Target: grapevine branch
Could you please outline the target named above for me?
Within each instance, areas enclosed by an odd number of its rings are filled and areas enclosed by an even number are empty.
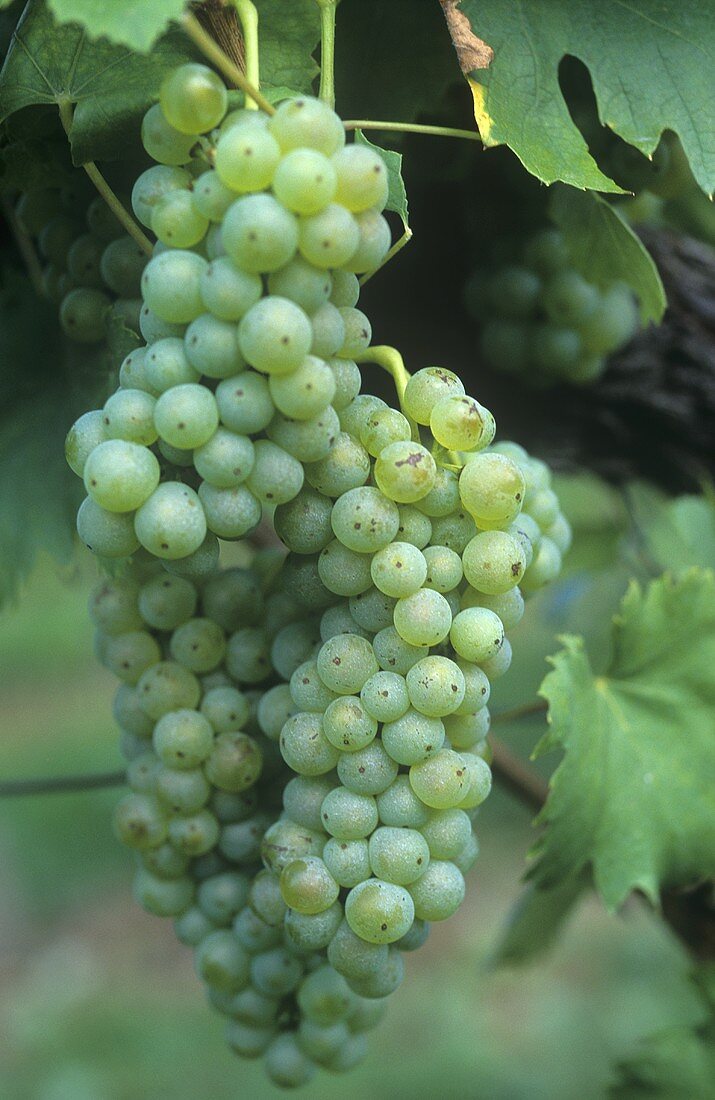
[[[28,795],[77,792],[123,785],[126,781],[126,771],[123,769],[92,774],[80,774],[61,776],[0,781],[0,797],[12,797]]]

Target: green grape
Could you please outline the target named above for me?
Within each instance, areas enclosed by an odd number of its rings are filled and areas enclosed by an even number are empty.
[[[269,950],[281,944],[282,938],[281,930],[267,924],[246,905],[236,916],[233,922],[233,931],[241,946],[250,954],[255,954]]]
[[[363,795],[377,795],[387,789],[394,780],[398,771],[398,766],[385,750],[380,739],[375,739],[369,744],[356,752],[344,753],[338,762],[338,775],[344,787],[352,793]]]
[[[154,721],[171,711],[183,709],[195,709],[198,705],[201,692],[200,685],[192,670],[185,668],[173,661],[160,661],[144,671],[137,684],[137,691],[142,708]]]
[[[297,912],[308,915],[320,913],[331,907],[338,898],[339,886],[320,857],[307,857],[289,863],[282,871],[280,879],[280,887],[286,905]]]
[[[244,821],[227,824],[222,827],[219,843],[220,850],[231,863],[253,863],[258,859],[264,835],[270,822],[270,816],[257,814]]]
[[[490,696],[490,686],[488,678],[478,666],[463,661],[458,663],[465,680],[465,694],[462,702],[454,713],[458,715],[468,715],[486,707]]]
[[[425,548],[424,553],[427,569],[424,586],[435,590],[443,594],[453,592],[461,582],[463,574],[462,560],[456,552],[448,547],[436,545]]]
[[[383,449],[392,443],[411,440],[411,433],[409,422],[401,413],[394,409],[384,406],[377,406],[374,410],[370,411],[360,431],[360,441],[367,450],[373,457],[377,457]]]
[[[409,890],[414,903],[414,911],[417,918],[433,922],[447,919],[458,909],[465,896],[465,885],[463,876],[457,867],[451,862],[433,859],[424,874],[414,883],[410,885]]]
[[[169,824],[169,836],[172,843],[178,850],[192,857],[203,855],[215,847],[219,837],[220,827],[214,815],[205,808],[190,815],[172,818]]]
[[[303,609],[310,609],[312,614],[318,613],[336,602],[335,596],[326,589],[320,578],[317,566],[317,556],[290,555],[284,562],[282,574],[282,586],[286,592],[290,593],[293,600]]]
[[[364,638],[350,634],[336,636],[323,644],[317,656],[317,665],[319,674],[324,684],[330,689],[341,695],[357,695],[369,677],[378,671],[378,664],[371,644]]]
[[[395,942],[409,930],[415,917],[415,906],[409,893],[400,886],[377,879],[371,879],[354,887],[347,896],[345,904],[346,920],[356,935],[370,943],[387,944]]]
[[[237,108],[228,112],[219,126],[219,133],[222,134],[234,126],[240,124],[245,125],[249,124],[262,128],[266,128],[270,117],[262,111],[252,109],[247,107],[242,108]]]
[[[174,575],[186,577],[193,580],[202,581],[213,574],[217,566],[220,552],[218,541],[213,534],[208,532],[195,551],[179,559],[163,559],[163,567]]]
[[[428,846],[430,857],[437,860],[452,860],[462,851],[470,839],[472,834],[471,822],[467,814],[462,810],[454,808],[437,810],[431,814],[427,822],[419,829]]]
[[[219,427],[210,439],[195,450],[193,458],[195,467],[200,476],[212,486],[221,489],[233,488],[246,480],[254,467],[254,447],[249,438]]]
[[[546,283],[542,292],[542,304],[550,320],[558,325],[579,327],[598,306],[600,297],[598,289],[575,270],[569,268],[556,272]]]
[[[159,878],[170,880],[182,877],[185,873],[188,866],[188,858],[174,849],[169,843],[165,842],[158,847],[144,851],[141,856],[141,862],[145,869]]]
[[[346,547],[335,538],[321,551],[318,561],[318,571],[321,581],[329,591],[342,596],[352,596],[367,590],[371,585],[370,560],[367,555],[354,552]]]
[[[297,219],[270,194],[255,194],[242,197],[234,202],[225,215],[221,228],[221,236],[224,250],[240,268],[248,272],[259,273],[275,272],[286,265],[294,256],[298,244],[299,230]]]
[[[154,398],[142,390],[128,388],[119,390],[108,399],[104,406],[103,412],[104,430],[106,439],[118,439],[148,446],[155,442],[157,435],[153,415],[156,402]]]
[[[187,323],[199,316],[204,311],[200,291],[200,279],[207,266],[206,260],[192,251],[180,250],[170,250],[154,256],[147,265],[141,278],[142,292],[146,304],[161,320],[173,323]]]
[[[163,80],[160,90],[160,106],[169,124],[183,134],[205,133],[217,126],[225,114],[227,106],[227,92],[219,76],[206,66],[198,63],[187,63],[171,71]]]
[[[341,267],[348,262],[359,246],[360,240],[360,232],[356,219],[344,206],[331,203],[317,213],[301,218],[298,229],[298,240],[297,245],[302,256],[309,263],[321,269]]]
[[[228,992],[238,992],[248,984],[250,963],[249,957],[229,930],[220,929],[211,933],[203,939],[196,950],[195,959],[197,973],[211,987]]]
[[[421,833],[413,829],[380,826],[369,839],[369,856],[371,869],[376,878],[392,884],[403,886],[413,882],[423,874],[430,861],[430,851],[427,843]]]
[[[328,947],[327,954],[329,963],[338,974],[345,976],[351,983],[355,980],[370,975],[378,975],[388,967],[388,949],[386,944],[374,944],[357,935],[345,919],[340,926]],[[352,1008],[348,1001],[347,1011],[343,1011],[341,1015],[344,1019]]]
[[[410,708],[398,719],[384,724],[382,731],[382,743],[389,755],[399,764],[409,766],[424,760],[441,750],[445,736],[444,725],[440,719],[424,715]]]
[[[100,269],[100,259],[102,251],[102,244],[89,234],[83,234],[75,239],[67,254],[67,268],[69,277],[78,285],[86,287],[101,288],[103,284]]]
[[[560,513],[559,500],[553,490],[546,488],[534,492],[530,492],[525,503],[525,511],[535,521],[539,528],[543,529],[556,521]]]
[[[377,485],[387,498],[398,503],[413,503],[426,495],[433,487],[436,476],[436,464],[431,454],[421,444],[408,441],[399,441],[388,445],[382,450],[375,464],[374,474]]]
[[[250,964],[250,975],[252,984],[262,995],[278,998],[288,995],[296,989],[303,976],[303,963],[292,956],[282,947],[277,947],[252,957]]]
[[[269,440],[258,440],[254,447],[255,461],[247,481],[248,487],[257,498],[265,503],[284,504],[291,500],[300,492],[303,481],[303,469],[299,462]]]
[[[323,728],[322,715],[310,712],[301,712],[288,719],[281,732],[279,741],[281,753],[287,764],[300,775],[311,776],[324,775],[335,767],[340,753],[326,738]]]
[[[275,139],[267,129],[253,125],[246,126],[236,125],[222,133],[216,145],[214,164],[218,177],[231,191],[244,193],[254,191],[261,191],[270,186],[280,159],[280,149]]]
[[[188,909],[193,899],[194,886],[190,878],[186,877],[169,880],[161,879],[143,868],[139,868],[134,876],[133,887],[134,898],[141,907],[154,915],[163,917],[178,916]]]
[[[427,574],[427,564],[424,556],[418,548],[406,542],[393,542],[377,552],[371,560],[370,571],[372,579],[377,588],[388,596],[399,598],[413,594],[423,585]]]
[[[511,665],[512,657],[512,649],[509,640],[505,637],[502,647],[490,658],[482,662],[482,668],[486,675],[493,681],[506,673]]]
[[[430,428],[435,439],[444,447],[451,450],[473,450],[490,442],[494,435],[489,436],[489,423],[487,411],[475,400],[467,396],[451,396],[439,400],[433,407],[430,419]]]
[[[541,324],[534,327],[532,339],[532,356],[536,365],[549,375],[567,375],[576,365],[582,354],[582,340],[579,332],[572,328],[560,327],[549,324]]]
[[[460,496],[465,509],[475,517],[480,527],[498,527],[510,523],[521,511],[526,487],[524,477],[516,463],[505,455],[492,452],[479,454],[471,458],[463,469],[459,481]]]
[[[248,902],[253,910],[267,923],[274,926],[280,926],[286,914],[286,908],[280,890],[278,877],[267,870],[262,870],[252,879],[249,890]]]
[[[235,324],[221,320],[208,313],[204,313],[190,323],[184,338],[187,357],[194,368],[198,373],[210,378],[230,378],[239,372],[245,365],[239,349],[237,330]]]
[[[453,470],[438,466],[436,472],[435,482],[431,490],[416,503],[416,508],[427,516],[435,518],[440,518],[448,516],[459,509],[460,503],[458,477]]]
[[[89,613],[93,623],[105,634],[112,635],[142,629],[143,623],[137,604],[138,586],[132,579],[126,578],[106,579],[92,590],[89,603]]]
[[[332,503],[329,498],[304,485],[300,492],[290,501],[278,506],[274,514],[274,526],[276,533],[289,549],[299,554],[311,554],[320,552],[332,538],[332,528],[330,522]]]
[[[334,506],[331,520],[335,536],[349,549],[362,553],[370,553],[381,549],[388,545],[395,537],[399,523],[399,514],[396,505],[375,488],[369,487],[357,487],[346,492],[337,500]]]
[[[449,809],[458,805],[467,792],[467,776],[462,759],[459,754],[450,749],[442,749],[427,759],[419,761],[411,766],[409,774],[410,783],[418,798],[428,806],[435,809]]]
[[[263,630],[255,628],[242,628],[229,637],[226,658],[226,666],[229,673],[235,680],[248,684],[261,683],[270,672],[270,657],[267,638]]]
[[[305,420],[291,419],[277,413],[266,431],[271,440],[283,448],[302,463],[311,463],[321,460],[329,453],[339,433],[339,419],[332,406],[327,406],[320,414]]]
[[[470,607],[461,611],[455,616],[450,632],[450,641],[457,654],[464,659],[478,664],[492,657],[502,646],[504,639],[504,630],[502,622],[494,612],[482,607]]]
[[[428,367],[416,372],[408,381],[403,397],[403,407],[406,415],[419,424],[429,425],[432,410],[439,400],[452,396],[464,396],[465,392],[463,384],[456,374],[441,367]]]
[[[261,845],[261,857],[266,868],[278,875],[286,865],[296,859],[311,855],[321,855],[324,847],[326,838],[324,833],[310,830],[298,825],[282,817],[267,829]]]
[[[333,358],[327,362],[334,376],[335,386],[335,392],[332,402],[333,407],[339,412],[343,410],[352,402],[359,392],[361,384],[361,377],[359,369],[355,362],[349,359]]]
[[[364,211],[372,207],[384,208],[388,193],[388,175],[385,162],[378,152],[362,144],[355,143],[344,147],[333,156],[333,163],[337,176],[336,200],[349,210],[356,212]]]
[[[313,333],[313,340],[311,346],[311,354],[323,359],[329,359],[337,354],[344,344],[345,340],[345,326],[343,318],[339,310],[331,302],[325,302],[311,315],[311,322]]]
[[[231,996],[228,1006],[228,1014],[231,1018],[253,1027],[267,1027],[275,1022],[278,1011],[279,1003],[275,999],[266,997],[249,987]]]
[[[84,468],[84,480],[87,491],[92,499],[103,508],[112,512],[129,512],[137,508],[150,497],[159,482],[160,470],[158,460],[147,447],[127,441],[113,439],[99,444],[89,455]]]
[[[156,791],[158,800],[174,814],[192,814],[202,809],[208,801],[211,789],[201,769],[182,771],[163,767],[157,776]]]
[[[194,709],[181,709],[164,715],[159,719],[154,729],[153,738],[154,749],[158,756],[167,767],[183,770],[197,768],[210,754],[214,738],[213,730],[205,717]]]
[[[44,225],[38,236],[38,245],[41,255],[51,263],[65,270],[68,252],[73,242],[81,232],[81,228],[72,218],[62,214],[58,214]]]
[[[313,653],[318,640],[318,633],[315,623],[298,621],[287,625],[279,631],[272,643],[271,652],[271,661],[276,671],[282,678],[289,680],[293,672]]]
[[[264,1067],[266,1074],[271,1082],[281,1088],[296,1088],[308,1083],[314,1075],[316,1068],[315,1063],[301,1051],[295,1037],[289,1033],[282,1033],[273,1039],[267,1049],[264,1061]]]
[[[226,643],[224,634],[220,627],[208,618],[193,618],[182,624],[173,632],[170,643],[170,652],[173,659],[195,673],[205,673],[210,671],[223,661]]]
[[[209,221],[218,224],[236,197],[236,193],[224,184],[216,171],[209,170],[205,172],[195,181],[192,193],[192,202],[195,211]]]
[[[154,725],[141,707],[137,691],[127,684],[120,684],[115,694],[112,709],[114,718],[121,729],[143,739],[151,737]],[[142,748],[142,752],[146,751],[146,744]]]
[[[370,458],[360,443],[345,431],[341,431],[337,435],[329,452],[324,458],[306,465],[305,474],[307,480],[312,487],[326,496],[335,498],[340,497],[352,489],[358,488],[366,482],[370,473]]]
[[[137,538],[149,552],[163,559],[175,560],[192,554],[200,548],[206,534],[206,519],[198,495],[190,487],[179,482],[165,482],[158,486],[136,513],[134,524]]]
[[[403,640],[414,646],[435,646],[444,640],[449,633],[452,623],[452,613],[449,604],[444,596],[432,589],[422,588],[411,595],[398,600],[394,612],[394,626]]]
[[[142,754],[145,750],[145,745],[141,737],[126,730],[120,731],[119,747],[120,755],[128,762],[132,761]]]
[[[288,817],[295,823],[315,831],[322,830],[321,808],[323,800],[335,785],[334,776],[330,773],[317,776],[308,776],[298,775],[289,780],[283,793],[283,806]]]
[[[476,838],[472,833],[463,849],[451,860],[464,876],[470,870],[478,858],[479,852],[479,845]]]
[[[419,828],[426,824],[429,818],[429,811],[412,789],[407,775],[398,775],[391,785],[383,792],[376,796],[379,818],[383,825],[395,827]]]
[[[432,540],[434,544],[444,546],[461,556],[469,541],[476,533],[476,526],[473,518],[464,511],[457,511],[448,516],[434,519],[432,525]]]
[[[200,278],[200,291],[205,307],[217,318],[223,321],[239,321],[260,298],[262,293],[261,279],[258,275],[242,271],[226,256],[220,256],[212,261],[204,270]]]
[[[350,1038],[348,1030],[345,1024],[341,1022],[328,1026],[317,1025],[313,1021],[305,1019],[300,1022],[296,1035],[298,1045],[303,1053],[319,1065],[329,1068],[333,1059],[338,1055]]]
[[[125,298],[138,297],[141,277],[148,260],[143,249],[129,236],[122,236],[106,245],[101,257],[100,268],[102,277],[107,286],[116,294]],[[159,201],[162,202],[174,195],[183,192],[174,192]]]
[[[113,819],[114,832],[122,843],[136,850],[144,850],[157,847],[165,840],[168,834],[168,826],[165,811],[154,796],[132,793],[122,798],[115,808]]]
[[[278,270],[270,273],[267,280],[269,294],[288,299],[296,304],[308,314],[312,314],[327,301],[331,292],[332,280],[330,273],[309,263],[298,254],[284,266]]]
[[[319,1025],[328,1026],[347,1017],[355,1004],[355,999],[343,977],[331,966],[323,964],[319,966],[303,979],[297,993],[297,1004],[305,1018]]]
[[[392,625],[395,604],[396,600],[388,596],[371,586],[369,589],[350,598],[349,605],[350,612],[357,625],[372,634]]]
[[[312,658],[298,667],[292,675],[290,681],[290,689],[292,698],[295,705],[302,710],[322,713],[336,695],[325,686],[320,678],[316,661]]]
[[[378,728],[377,721],[365,711],[359,698],[352,696],[341,696],[330,703],[323,717],[323,730],[328,740],[337,748],[344,752],[353,752],[363,748],[375,738]]]
[[[391,230],[388,222],[377,209],[369,209],[355,215],[359,233],[359,243],[357,248],[345,265],[347,270],[360,273],[373,271],[380,267],[388,254],[391,243]]]
[[[373,675],[363,686],[360,697],[365,710],[379,722],[391,722],[400,718],[406,713],[410,702],[406,682],[404,677],[394,672],[381,670]]]
[[[494,595],[502,594],[519,584],[526,568],[526,560],[522,549],[516,538],[504,531],[494,530],[479,533],[470,542],[465,549],[463,556],[463,565],[466,578],[470,585],[478,591]]]
[[[191,178],[183,168],[159,165],[155,165],[141,173],[134,184],[131,195],[131,203],[134,214],[145,227],[150,228],[154,206],[162,196],[172,191],[190,188]],[[115,240],[125,232],[117,222],[118,231],[103,234],[102,239]]]
[[[97,343],[105,337],[105,317],[111,301],[106,294],[101,291],[87,287],[80,287],[69,291],[62,300],[60,311],[60,322],[65,333],[73,339],[81,343]]]
[[[141,334],[148,346],[160,339],[167,337],[182,337],[185,327],[181,324],[173,324],[160,318],[144,304],[140,309],[139,325]]]
[[[456,711],[463,701],[466,687],[463,673],[455,662],[446,657],[434,655],[422,659],[409,670],[406,677],[406,683],[410,704],[419,712],[428,716],[441,718]]]
[[[486,608],[494,612],[502,621],[505,630],[510,631],[520,622],[524,612],[524,600],[520,590],[517,586],[504,594],[494,595],[489,595],[481,593],[471,592],[469,602],[465,602],[463,606],[477,606]]]
[[[542,289],[541,279],[535,273],[527,268],[511,264],[495,274],[489,289],[489,295],[494,307],[501,315],[510,319],[527,320],[532,316],[537,306]]]
[[[526,571],[522,580],[522,590],[527,593],[532,592],[556,579],[561,569],[562,561],[561,554],[556,544],[547,537],[543,537],[532,562]]]
[[[622,346],[632,338],[638,327],[638,307],[633,293],[629,287],[618,282],[606,290],[596,308],[578,328],[585,350],[596,355],[609,354]]]
[[[204,613],[229,632],[243,626],[255,626],[260,622],[263,615],[263,598],[261,592],[259,577],[252,569],[233,568],[224,570],[210,578],[202,590],[202,601]]]
[[[256,303],[243,318],[239,325],[238,336],[241,352],[252,366],[265,373],[278,375],[289,374],[299,368],[309,351],[312,340],[312,331],[309,319],[302,309],[288,299],[270,296]]]
[[[75,474],[83,478],[85,465],[89,456],[98,445],[107,439],[105,431],[103,410],[92,410],[80,416],[70,429],[65,440],[65,457],[68,464]]]
[[[283,101],[277,108],[267,125],[284,153],[293,149],[305,147],[315,149],[329,157],[339,150],[345,144],[345,133],[341,120],[329,106],[320,100],[309,96],[302,96]]]
[[[345,337],[343,345],[339,350],[339,356],[346,358],[353,358],[358,355],[369,346],[372,335],[371,325],[368,318],[360,309],[340,307],[339,311],[345,327]]]
[[[327,363],[313,355],[307,355],[293,372],[287,375],[272,375],[269,379],[269,388],[274,404],[285,416],[301,420],[309,419],[321,413],[330,403],[335,391],[335,381],[331,370]]]
[[[203,386],[195,383],[183,383],[163,392],[156,402],[154,419],[160,436],[171,445],[184,449],[191,449],[200,447],[210,439],[218,427],[219,415],[216,400],[210,390]]]
[[[369,638],[369,632],[364,630],[356,623],[350,610],[349,603],[344,600],[324,610],[320,623],[320,635],[323,642],[339,634],[349,634],[354,633],[362,637]],[[349,551],[344,552],[354,557],[360,557]]]
[[[216,733],[222,733],[240,730],[244,727],[250,717],[250,710],[248,701],[243,693],[231,686],[217,686],[207,691],[202,699],[200,707],[201,712],[208,720]]]
[[[197,135],[182,133],[168,123],[159,104],[154,104],[144,115],[141,127],[141,140],[145,150],[152,159],[160,164],[176,166],[184,164],[190,159],[191,151],[197,140]]]
[[[227,925],[233,916],[246,904],[250,885],[248,876],[235,872],[223,872],[205,879],[197,889],[197,903],[202,913],[212,922],[219,925]]]
[[[358,998],[357,1003],[347,1018],[347,1023],[351,1034],[359,1035],[367,1031],[374,1030],[384,1018],[387,1006],[386,1002],[367,999]]]
[[[140,390],[152,396],[156,396],[156,392],[148,380],[146,365],[146,358],[147,348],[141,347],[135,349],[126,355],[120,366],[119,375],[120,388]]]
[[[266,378],[247,370],[234,378],[226,379],[219,383],[215,395],[221,423],[231,430],[243,435],[255,435],[267,427],[275,412]]]
[[[337,176],[333,163],[323,154],[311,148],[294,148],[282,157],[275,172],[273,183],[273,190],[277,197],[284,205],[297,214],[304,215],[316,214],[332,202],[337,186]]]
[[[189,248],[199,243],[205,236],[209,226],[209,220],[197,211],[192,197],[192,193],[186,190],[175,190],[167,193],[158,200],[152,209],[151,228],[160,242],[173,248]]]
[[[568,264],[568,250],[562,234],[557,229],[547,228],[532,236],[524,250],[524,260],[528,267],[533,269],[542,276],[550,276]]]
[[[362,838],[354,840],[341,840],[331,837],[327,842],[323,851],[323,859],[333,879],[342,887],[353,887],[370,876],[370,867],[368,849],[368,841]]]
[[[373,640],[374,653],[381,669],[404,676],[409,670],[421,657],[426,656],[430,649],[425,645],[414,645],[407,642],[401,637],[393,625],[378,632]]]

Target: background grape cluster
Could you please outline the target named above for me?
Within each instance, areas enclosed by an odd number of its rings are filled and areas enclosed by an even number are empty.
[[[67,459],[88,490],[77,519],[80,537],[101,558],[132,560],[93,599],[98,657],[122,680],[115,705],[132,791],[117,807],[116,833],[139,853],[135,895],[150,912],[175,917],[178,937],[192,946],[213,1007],[228,1017],[227,1042],[246,1058],[262,1055],[271,1080],[290,1087],[309,1080],[316,1067],[347,1070],[365,1054],[364,1032],[379,1022],[386,998],[403,979],[403,954],[425,942],[430,922],[450,917],[464,897],[464,874],[478,855],[471,822],[489,790],[489,682],[507,671],[512,654],[505,633],[520,621],[525,595],[556,577],[571,537],[545,466],[514,443],[494,444],[495,420],[451,372],[434,366],[397,380],[402,412],[361,391],[359,360],[370,356],[371,324],[358,307],[358,275],[378,267],[390,247],[387,166],[372,148],[346,144],[342,122],[325,104],[310,98],[286,100],[273,115],[227,108],[227,91],[211,69],[189,64],[170,74],[142,126],[145,148],[158,163],[140,175],[131,193],[134,214],[159,240],[142,277],[141,331],[146,343],[123,359],[116,394],[77,421],[67,439]],[[268,518],[288,552],[261,551],[244,567],[222,568],[219,541],[243,540]]]

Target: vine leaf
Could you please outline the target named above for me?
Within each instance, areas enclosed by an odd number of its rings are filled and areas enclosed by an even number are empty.
[[[538,887],[533,883],[528,883],[511,911],[493,958],[495,964],[519,964],[526,963],[552,946],[572,911],[588,886],[588,877],[583,872],[566,878],[552,887]]]
[[[665,128],[677,133],[699,186],[710,195],[715,187],[715,130],[708,112],[696,106],[710,101],[715,31],[709,0],[632,0],[627,4],[619,0],[555,0],[548,4],[515,3],[511,0],[462,0],[458,10],[469,22],[473,34],[494,51],[493,61],[486,67],[473,68],[468,78],[474,101],[475,117],[485,145],[507,144],[531,173],[547,184],[559,180],[580,188],[614,192],[620,189],[600,171],[570,115],[559,85],[559,65],[564,56],[575,56],[589,68],[601,122],[647,156],[654,151]]]
[[[627,487],[628,505],[640,540],[649,560],[660,568],[679,572],[697,565],[715,570],[715,500],[710,496],[684,495],[673,500],[646,483],[635,483]]]
[[[657,903],[661,888],[682,885],[715,872],[715,817],[712,813],[712,777],[715,773],[715,678],[715,578],[711,572],[693,569],[677,581],[665,574],[643,591],[636,583],[631,586],[614,621],[612,659],[605,675],[594,675],[581,638],[563,637],[564,649],[551,660],[554,669],[546,676],[540,693],[548,700],[550,729],[537,747],[535,756],[560,747],[565,755],[552,777],[549,796],[538,821],[547,826],[534,851],[539,860],[530,872],[536,885],[551,886],[591,865],[596,887],[609,909],[616,909],[635,888]]]
[[[404,181],[402,175],[402,155],[395,151],[381,148],[367,139],[362,131],[358,127],[355,131],[355,142],[366,146],[375,151],[384,160],[388,173],[388,197],[386,209],[397,213],[401,219],[405,230],[409,230],[409,220],[408,201]]]
[[[48,0],[49,6],[57,20],[64,23],[71,22],[80,24],[91,38],[105,37],[139,52],[148,50],[154,41],[166,31],[170,22],[179,18],[185,6],[184,0],[153,0],[148,4],[143,0],[114,0],[110,3],[98,3],[94,0]]]
[[[157,96],[163,75],[176,65],[193,58],[193,48],[184,35],[174,31],[158,43],[150,55],[141,55],[103,40],[91,42],[83,28],[75,24],[57,25],[45,4],[31,1],[15,30],[5,64],[0,75],[0,122],[24,107],[70,102],[76,105],[70,136],[74,163],[80,164],[89,160],[120,157],[125,153],[127,143],[136,140],[141,115]]]
[[[633,290],[639,299],[642,324],[659,323],[665,310],[666,298],[662,282],[654,261],[638,237],[608,202],[595,193],[579,191],[573,188],[560,185],[554,188],[550,203],[551,217],[564,233],[574,265],[583,275],[605,289],[616,279],[625,281]]]
[[[314,0],[255,0],[259,18],[259,54],[261,82],[278,87],[283,86],[305,93],[311,92],[313,81],[319,70],[312,55],[320,39],[319,7]]]

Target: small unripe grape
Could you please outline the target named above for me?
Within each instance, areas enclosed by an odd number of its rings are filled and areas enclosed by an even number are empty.
[[[165,117],[170,125],[183,134],[205,133],[217,126],[226,112],[227,100],[226,88],[218,75],[205,65],[194,63],[187,63],[175,69],[165,77],[160,90],[160,105]]]

